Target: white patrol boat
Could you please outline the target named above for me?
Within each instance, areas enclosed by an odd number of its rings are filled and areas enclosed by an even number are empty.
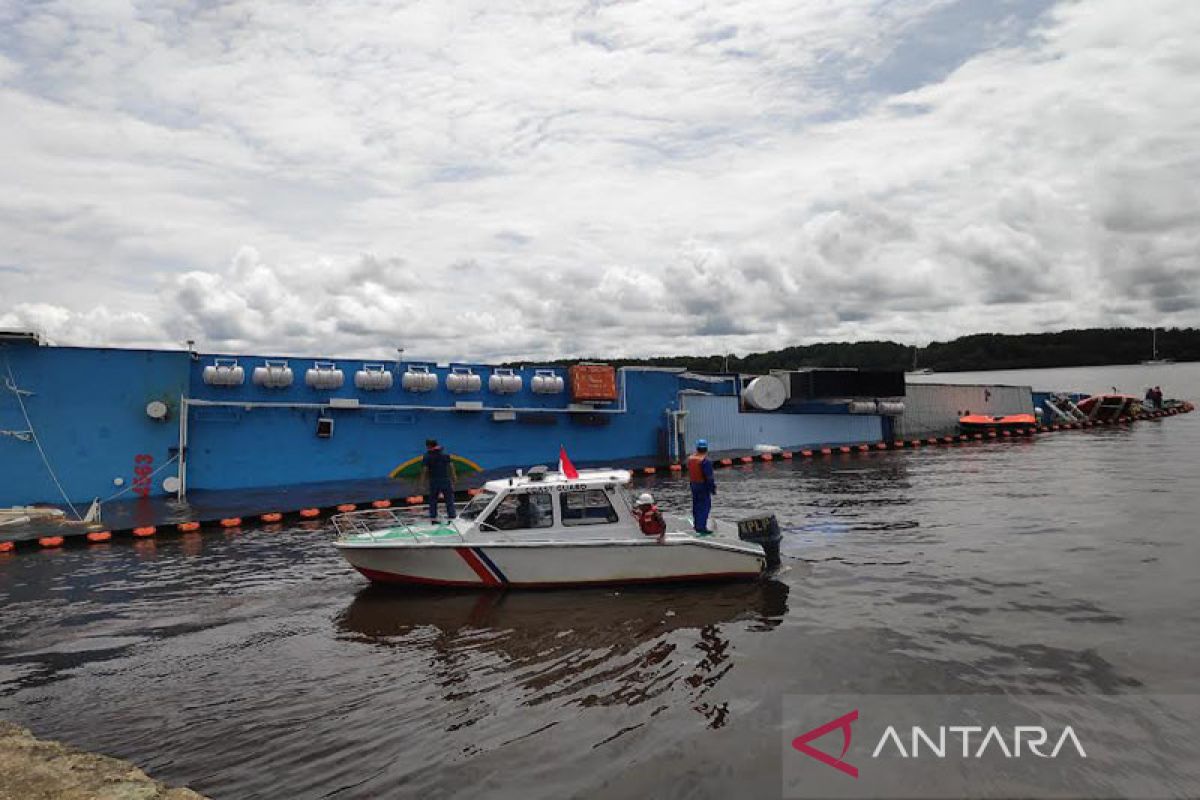
[[[685,581],[753,579],[778,565],[780,532],[773,515],[758,516],[733,525],[717,522],[712,533],[696,534],[689,519],[666,516],[667,530],[662,537],[641,533],[627,490],[630,472],[622,470],[581,470],[574,479],[536,466],[527,474],[491,481],[463,508],[457,519],[444,523],[416,523],[391,510],[350,512],[332,518],[339,535],[335,543],[344,557],[365,576],[375,582],[459,587],[528,588]]]

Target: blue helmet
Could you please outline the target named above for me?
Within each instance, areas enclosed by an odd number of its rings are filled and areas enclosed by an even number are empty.
[[[695,446],[697,450],[708,450],[708,443],[706,439],[701,438],[695,441]]]

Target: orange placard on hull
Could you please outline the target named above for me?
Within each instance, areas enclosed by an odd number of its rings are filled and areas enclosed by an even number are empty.
[[[618,400],[615,368],[610,365],[581,365],[571,366],[568,371],[572,400],[578,402],[609,402]]]

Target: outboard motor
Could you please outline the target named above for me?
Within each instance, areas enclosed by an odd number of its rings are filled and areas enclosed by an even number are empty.
[[[763,549],[767,562],[767,567],[772,570],[777,569],[781,564],[780,554],[781,532],[777,519],[774,514],[763,514],[739,520],[737,524],[739,539],[760,545]]]

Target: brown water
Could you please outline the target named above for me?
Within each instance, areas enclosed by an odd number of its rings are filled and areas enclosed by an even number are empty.
[[[335,554],[324,524],[218,533],[0,556],[0,715],[46,736],[132,760],[163,781],[185,783],[216,798],[779,796],[782,695],[790,693],[1200,693],[1200,477],[1200,413],[1119,428],[1049,434],[1034,439],[748,466],[718,472],[717,512],[731,516],[767,508],[785,525],[789,569],[770,583],[713,587],[520,593],[400,593],[372,590]],[[1042,388],[1141,390],[1141,367],[983,375]],[[1200,397],[1200,364],[1154,369],[1168,396]],[[667,476],[648,483],[666,506],[684,506],[686,486]],[[929,380],[968,380],[979,376],[938,375]]]

